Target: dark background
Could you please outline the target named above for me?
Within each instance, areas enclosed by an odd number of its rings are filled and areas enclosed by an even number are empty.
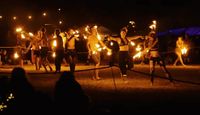
[[[108,28],[117,33],[121,27],[128,24],[129,20],[134,20],[136,23],[135,31],[148,31],[149,27],[153,20],[158,20],[158,31],[165,31],[172,28],[188,27],[193,26],[200,26],[199,3],[197,0],[178,1],[176,0],[81,0],[36,0],[32,1],[22,0],[15,1],[11,0],[1,0],[0,7],[0,13],[3,17],[0,21],[0,40],[1,44],[6,45],[3,43],[9,44],[13,44],[13,40],[9,40],[14,36],[11,35],[17,25],[24,25],[27,29],[27,30],[35,32],[37,30],[44,24],[48,23],[54,25],[54,27],[65,28],[73,26],[78,27],[93,23],[106,26]],[[58,20],[62,19],[64,23],[63,23],[62,27],[58,25]],[[48,13],[47,17],[43,18],[42,14],[44,11]],[[31,14],[33,18],[31,21],[27,19],[27,16]],[[15,21],[11,20],[13,16],[17,16],[18,19]],[[62,8],[59,12],[58,8]],[[7,37],[9,39],[3,39]]]

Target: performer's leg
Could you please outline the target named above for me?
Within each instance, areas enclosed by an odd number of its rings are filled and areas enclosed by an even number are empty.
[[[41,63],[44,68],[47,73],[48,71],[46,67],[46,58],[44,57],[42,57],[42,59]]]
[[[61,66],[62,60],[59,54],[56,62],[56,71],[59,72],[61,71]]]
[[[159,64],[163,71],[165,72],[166,76],[166,78],[167,76],[170,81],[170,82],[174,82],[173,81],[172,77],[170,73],[167,69],[164,61],[162,58],[159,58]]]
[[[40,59],[37,55],[35,59],[35,64],[36,70],[37,70],[41,69],[39,67]]]
[[[182,58],[182,54],[180,53],[178,56],[179,59],[182,65],[185,66],[185,65]]]
[[[98,80],[102,79],[99,77],[99,70],[97,68],[101,67],[100,66],[101,56],[100,58],[100,53],[98,53],[97,58],[96,68],[95,75],[96,73],[96,79]]]
[[[121,73],[121,77],[124,81],[127,76],[126,63],[125,54],[122,52],[120,52],[119,57],[119,66]]]
[[[76,53],[75,51],[69,51],[67,54],[67,62],[69,63],[70,67],[70,71],[74,73],[75,69]]]
[[[117,52],[115,50],[114,53],[113,51],[109,61],[109,66],[111,66],[111,68],[114,64],[116,60]]]
[[[156,61],[155,63],[154,59],[150,59],[150,63],[149,61],[150,66],[150,70],[151,82],[152,86],[153,84],[154,78],[155,66]]]
[[[90,56],[88,53],[87,58],[86,65],[90,65],[91,54]]]
[[[75,69],[75,64],[74,60],[72,56],[69,56],[69,61],[70,67],[70,71],[74,73]]]
[[[177,62],[179,61],[179,57],[177,57],[173,65],[176,66]]]
[[[24,63],[23,65],[24,61],[23,59],[20,59],[20,66],[23,67]]]
[[[54,62],[55,66],[55,70],[57,70],[54,72],[59,72],[59,58],[57,54],[55,58],[55,64]]]
[[[100,79],[99,74],[99,70],[97,68],[99,68],[100,64],[100,63],[101,62],[97,63],[95,67],[96,68],[95,73],[95,76],[98,81]]]
[[[127,65],[128,63],[128,69],[131,70],[134,66],[133,60],[129,54],[128,55],[128,60]]]
[[[76,71],[75,70],[77,58],[75,54],[72,58],[72,63],[73,61],[72,68],[72,72]]]
[[[94,73],[95,71],[95,76],[93,76],[93,80],[94,79],[100,80],[101,78],[99,76],[99,70],[96,68],[99,68],[100,64],[100,53],[96,53],[98,54],[92,54],[92,58],[94,61],[95,65],[95,69]]]
[[[31,50],[31,63],[34,64],[36,63],[35,60],[36,62],[35,58],[36,60],[36,55],[34,53],[35,50]]]
[[[54,71],[53,70],[47,57],[46,58],[46,65],[49,67],[50,71]]]

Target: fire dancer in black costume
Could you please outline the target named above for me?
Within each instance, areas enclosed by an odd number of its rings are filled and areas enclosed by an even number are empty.
[[[156,34],[155,31],[151,31],[148,36],[146,36],[147,38],[146,39],[148,43],[148,45],[146,49],[145,48],[145,52],[148,51],[149,51],[150,59],[149,63],[150,65],[150,71],[151,81],[151,85],[153,85],[155,73],[155,67],[156,63],[158,63],[165,73],[166,77],[168,77],[169,80],[171,80],[169,81],[173,83],[173,80],[171,75],[167,69],[163,59],[160,55],[158,49],[159,48],[158,43],[158,38],[156,38]]]
[[[55,73],[60,72],[61,72],[61,65],[64,55],[63,38],[62,40],[62,37],[60,35],[60,31],[61,33],[60,29],[56,29],[55,31],[56,39],[57,47],[56,45],[56,49],[55,53],[56,51],[55,63],[56,69]]]
[[[119,46],[119,67],[121,72],[121,76],[123,79],[124,80],[126,79],[127,75],[127,71],[128,69],[132,69],[133,67],[133,61],[129,53],[129,42],[132,40],[138,39],[143,37],[141,36],[137,36],[127,37],[127,33],[128,31],[127,27],[123,27],[120,31],[120,37],[113,37],[109,36],[108,39],[109,40],[113,40],[117,42]]]

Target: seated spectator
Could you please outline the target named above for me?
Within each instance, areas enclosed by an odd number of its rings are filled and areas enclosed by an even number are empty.
[[[57,111],[57,112],[66,113],[81,113],[86,112],[88,111],[89,103],[89,99],[87,95],[84,92],[79,83],[75,80],[74,76],[75,75],[71,72],[64,71],[59,79],[56,83],[54,95],[55,97],[55,103]]]
[[[11,82],[10,87],[11,87],[10,91],[13,95],[14,99],[12,101],[8,106],[8,110],[6,111],[10,114],[17,113],[23,114],[25,113],[30,114],[30,112],[33,113],[40,113],[49,111],[52,109],[49,109],[50,103],[50,101],[47,96],[43,95],[41,95],[41,93],[36,92],[32,85],[29,82],[27,78],[27,75],[24,69],[20,67],[17,67],[13,69],[11,75]]]
[[[4,101],[5,99],[6,101],[6,99],[9,94],[9,80],[7,76],[1,76],[0,79],[0,103]]]

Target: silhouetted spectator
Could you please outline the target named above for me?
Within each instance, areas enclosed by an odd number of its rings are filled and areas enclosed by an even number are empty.
[[[13,94],[14,98],[9,104],[8,106],[8,110],[6,111],[13,113],[25,113],[24,109],[25,110],[27,110],[27,111],[32,109],[35,110],[32,108],[33,102],[33,97],[35,92],[33,88],[29,82],[28,82],[26,78],[26,74],[24,69],[20,67],[19,67],[12,69],[11,78],[10,90],[9,92]]]
[[[10,104],[9,105],[8,112],[11,113],[25,113],[29,114],[30,112],[33,113],[39,113],[46,112],[48,107],[50,106],[50,100],[47,99],[49,98],[44,95],[39,94],[41,93],[36,92],[34,88],[32,86],[28,81],[27,79],[27,75],[24,69],[20,67],[17,67],[13,69],[11,75],[11,87],[10,92],[13,94],[14,98]],[[51,110],[50,108],[49,110]]]
[[[0,102],[5,99],[8,94],[9,88],[9,80],[7,76],[1,76],[0,79]]]
[[[57,111],[57,112],[64,113],[84,113],[88,111],[89,103],[89,99],[87,95],[84,92],[82,88],[78,82],[76,81],[72,72],[64,71],[59,79],[56,83],[55,90],[55,103]]]

